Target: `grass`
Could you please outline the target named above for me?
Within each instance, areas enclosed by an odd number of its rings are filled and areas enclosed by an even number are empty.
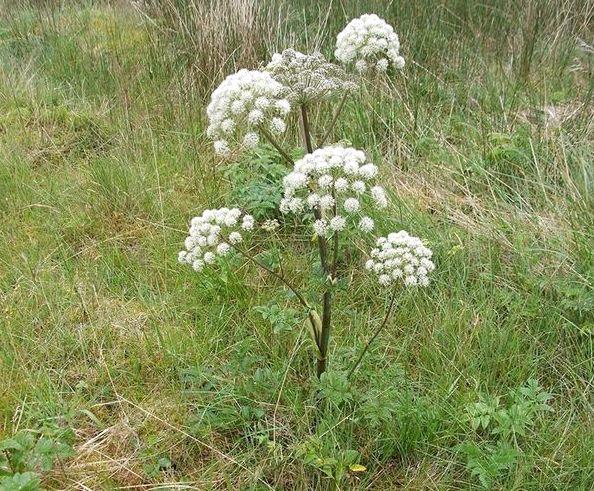
[[[57,457],[50,471],[28,463],[23,469],[39,472],[45,489],[97,489],[186,487],[190,489],[480,489],[591,489],[594,485],[593,355],[594,313],[593,74],[592,1],[384,2],[242,2],[147,2],[141,9],[127,3],[5,4],[0,13],[0,441],[32,429],[66,442],[74,451]],[[274,195],[280,159],[267,147],[238,165],[217,160],[205,135],[204,105],[213,86],[238,67],[255,66],[277,48],[319,48],[330,57],[334,37],[352,16],[371,11],[387,18],[401,35],[407,68],[388,85],[370,84],[348,101],[334,135],[370,152],[393,195],[390,213],[378,218],[381,233],[402,227],[428,240],[436,255],[437,273],[432,287],[420,295],[403,294],[395,315],[349,387],[339,378],[383,314],[384,300],[361,271],[361,259],[356,251],[343,261],[331,347],[331,375],[320,387],[313,380],[312,353],[290,298],[251,266],[241,263],[219,275],[199,276],[176,264],[188,219],[203,209],[242,198],[264,216],[274,217],[274,209],[261,195]],[[523,431],[510,436],[512,450],[494,451],[506,438],[471,425],[468,407],[487,397],[501,396],[501,406],[511,414],[517,391],[533,378],[551,395],[551,409],[516,418]],[[315,253],[302,229],[286,222],[277,239],[294,250],[286,269],[303,285],[315,263]],[[331,112],[327,105],[319,109],[314,133],[320,136]],[[315,407],[318,388],[328,397],[327,410],[319,417]]]

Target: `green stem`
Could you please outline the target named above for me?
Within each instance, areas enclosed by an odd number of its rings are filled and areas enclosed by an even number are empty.
[[[301,125],[302,135],[304,143],[307,153],[313,153],[313,148],[307,113],[307,109],[305,105],[300,105],[300,111],[301,119],[300,117]]]
[[[342,110],[348,96],[348,93],[345,93],[342,98],[334,114],[330,124],[327,130],[320,141],[317,147],[322,147],[325,143],[329,137],[333,129]]]
[[[243,256],[279,280],[287,286],[295,295],[301,304],[309,311],[312,310],[310,306],[303,295],[289,282],[283,277],[285,276],[279,274],[271,268],[260,262],[252,256],[249,253],[234,245],[233,248]]]
[[[397,291],[394,289],[389,305],[383,320],[379,327],[368,341],[362,350],[357,360],[348,372],[347,379],[351,377],[361,362],[363,358],[367,352],[371,344],[377,337],[386,325],[389,318],[391,314],[393,309]]]
[[[284,159],[290,168],[292,169],[294,165],[294,161],[286,151],[282,147],[270,133],[270,132],[263,127],[260,127],[261,132],[265,137],[275,148]]]
[[[318,236],[318,246],[321,264],[325,280],[327,282],[323,296],[322,327],[319,346],[319,354],[316,371],[318,378],[326,371],[327,365],[327,356],[331,327],[332,285],[327,283],[333,281],[328,261],[328,246],[325,238]],[[300,118],[303,142],[306,151],[309,153],[313,152],[310,127],[307,115],[307,108],[303,104],[300,109]],[[313,209],[315,220],[322,219],[321,211],[317,208]]]

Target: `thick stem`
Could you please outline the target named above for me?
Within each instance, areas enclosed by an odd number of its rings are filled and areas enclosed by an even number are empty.
[[[349,371],[347,377],[348,380],[355,371],[361,362],[363,358],[367,352],[371,344],[377,337],[386,325],[389,318],[391,314],[393,309],[397,291],[394,289],[389,305],[383,320],[379,327],[368,341],[362,350],[357,360],[353,365]]]
[[[300,117],[301,125],[302,136],[306,150],[309,154],[313,152],[313,148],[307,113],[307,109],[305,105],[300,106],[301,113],[300,111],[301,119]]]
[[[270,132],[263,127],[260,127],[261,132],[265,137],[275,148],[284,159],[290,168],[292,169],[294,165],[294,161],[286,151],[282,147],[270,133]]]
[[[327,356],[331,327],[331,323],[332,285],[327,283],[332,281],[330,267],[328,261],[328,247],[326,239],[318,235],[318,247],[323,274],[327,284],[323,296],[322,329],[319,346],[320,353],[317,362],[317,373],[318,379],[324,373],[327,367]],[[313,148],[311,140],[311,133],[308,119],[306,106],[301,105],[300,117],[303,143],[307,153],[313,152]],[[316,220],[321,219],[322,215],[321,210],[314,208],[314,216]]]
[[[320,349],[320,356],[317,362],[317,376],[319,379],[326,370],[327,366],[327,355],[331,329],[331,317],[332,295],[331,287],[327,287],[326,291],[324,292],[323,299],[322,334],[321,332]]]
[[[345,93],[342,98],[334,114],[330,124],[327,130],[320,141],[317,147],[322,147],[326,141],[329,137],[333,129],[342,110],[348,96],[348,93]]]

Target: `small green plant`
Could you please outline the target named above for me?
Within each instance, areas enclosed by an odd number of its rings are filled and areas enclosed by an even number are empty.
[[[481,485],[485,488],[491,488],[495,480],[505,472],[510,470],[515,463],[520,453],[511,445],[504,441],[498,441],[496,445],[487,444],[481,445],[469,441],[464,443],[457,448],[466,458],[466,466],[472,476],[477,477]]]
[[[51,471],[57,460],[67,458],[73,455],[72,443],[74,436],[72,430],[59,428],[54,426],[47,426],[40,430],[21,430],[11,437],[0,441],[0,490],[10,490],[31,491],[40,489],[40,473]]]
[[[517,389],[510,391],[505,399],[508,405],[501,405],[502,398],[498,396],[492,397],[481,394],[478,402],[466,405],[466,417],[474,431],[481,431],[487,434],[487,438],[478,442],[468,440],[457,447],[458,452],[465,456],[467,468],[480,482],[485,488],[490,488],[496,479],[511,468],[521,454],[518,438],[527,436],[527,432],[536,422],[536,418],[540,413],[553,410],[549,404],[552,395],[544,390],[535,379],[529,379],[526,383]],[[494,445],[491,440],[496,440]]]
[[[319,470],[322,474],[331,480],[336,487],[340,484],[348,471],[355,472],[362,472],[366,470],[365,466],[359,464],[360,456],[359,452],[353,449],[349,449],[330,453],[324,448],[321,442],[318,438],[312,437],[298,447],[297,454],[303,461],[307,465]]]
[[[255,310],[261,315],[263,319],[270,323],[273,329],[274,334],[278,334],[290,331],[300,322],[299,312],[294,309],[282,307],[275,303],[268,303],[270,304],[255,307]]]

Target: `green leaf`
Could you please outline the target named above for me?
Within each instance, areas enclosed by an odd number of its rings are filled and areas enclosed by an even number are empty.
[[[3,477],[0,481],[0,489],[3,491],[37,491],[41,490],[41,482],[39,477],[36,473],[30,472],[25,472],[23,473],[16,473],[11,476]]]

